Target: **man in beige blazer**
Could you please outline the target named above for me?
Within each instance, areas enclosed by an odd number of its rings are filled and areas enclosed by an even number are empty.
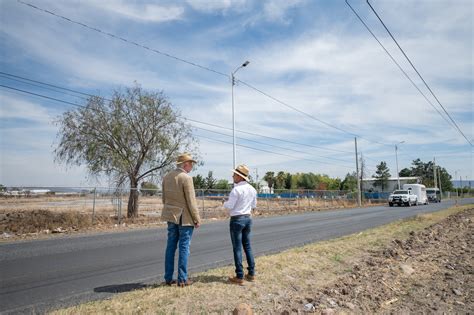
[[[167,285],[171,285],[177,282],[173,280],[174,268],[174,259],[176,250],[179,246],[178,270],[177,285],[183,287],[193,284],[188,278],[187,269],[187,265],[191,240],[194,228],[199,228],[201,219],[198,212],[197,205],[192,177],[188,175],[196,161],[192,159],[191,155],[184,153],[179,156],[176,163],[178,167],[166,175],[163,180],[162,189],[163,210],[162,211],[162,220],[167,222],[168,226],[168,234],[165,258],[165,273],[164,277]]]

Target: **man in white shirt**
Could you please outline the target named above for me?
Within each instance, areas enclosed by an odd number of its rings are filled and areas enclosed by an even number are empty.
[[[223,204],[226,209],[229,209],[230,215],[230,232],[233,249],[236,276],[228,278],[231,283],[242,285],[244,284],[244,274],[242,262],[242,247],[244,249],[248,265],[248,272],[245,276],[246,281],[255,281],[255,263],[250,242],[250,236],[252,224],[251,213],[252,209],[256,208],[256,198],[257,192],[248,182],[249,168],[244,165],[239,165],[233,172],[233,180],[235,184],[229,196],[229,199]]]

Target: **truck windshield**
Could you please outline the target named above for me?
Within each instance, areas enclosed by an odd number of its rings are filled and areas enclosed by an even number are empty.
[[[427,190],[427,192],[426,190],[427,194],[435,194],[436,192],[436,190]]]
[[[408,191],[404,190],[397,190],[392,194],[408,194]]]

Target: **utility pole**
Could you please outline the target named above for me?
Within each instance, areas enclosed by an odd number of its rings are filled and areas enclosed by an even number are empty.
[[[356,167],[357,185],[357,196],[358,206],[361,207],[361,188],[359,174],[358,156],[357,143],[357,139],[356,137],[354,138],[355,142],[355,153]]]
[[[458,199],[459,195],[459,191],[457,185],[456,187],[456,196]],[[456,180],[457,176],[457,170],[455,170],[455,175],[454,179]]]
[[[442,200],[442,187],[441,183],[442,184],[441,180],[440,169],[441,168],[437,167],[438,177],[439,185],[440,195]]]
[[[400,190],[400,178],[399,174],[398,159],[398,145],[403,143],[406,141],[402,141],[396,144],[395,145],[396,160],[397,176],[398,190]]]
[[[437,188],[437,181],[436,166],[435,158],[434,156],[433,162],[434,182],[434,188]]]
[[[260,189],[259,183],[258,168],[255,169],[256,175],[256,182],[257,192],[259,192],[259,187]]]

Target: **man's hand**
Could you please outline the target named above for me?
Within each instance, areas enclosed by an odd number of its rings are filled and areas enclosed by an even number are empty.
[[[196,223],[194,224],[195,228],[199,228],[200,227],[200,223]]]

